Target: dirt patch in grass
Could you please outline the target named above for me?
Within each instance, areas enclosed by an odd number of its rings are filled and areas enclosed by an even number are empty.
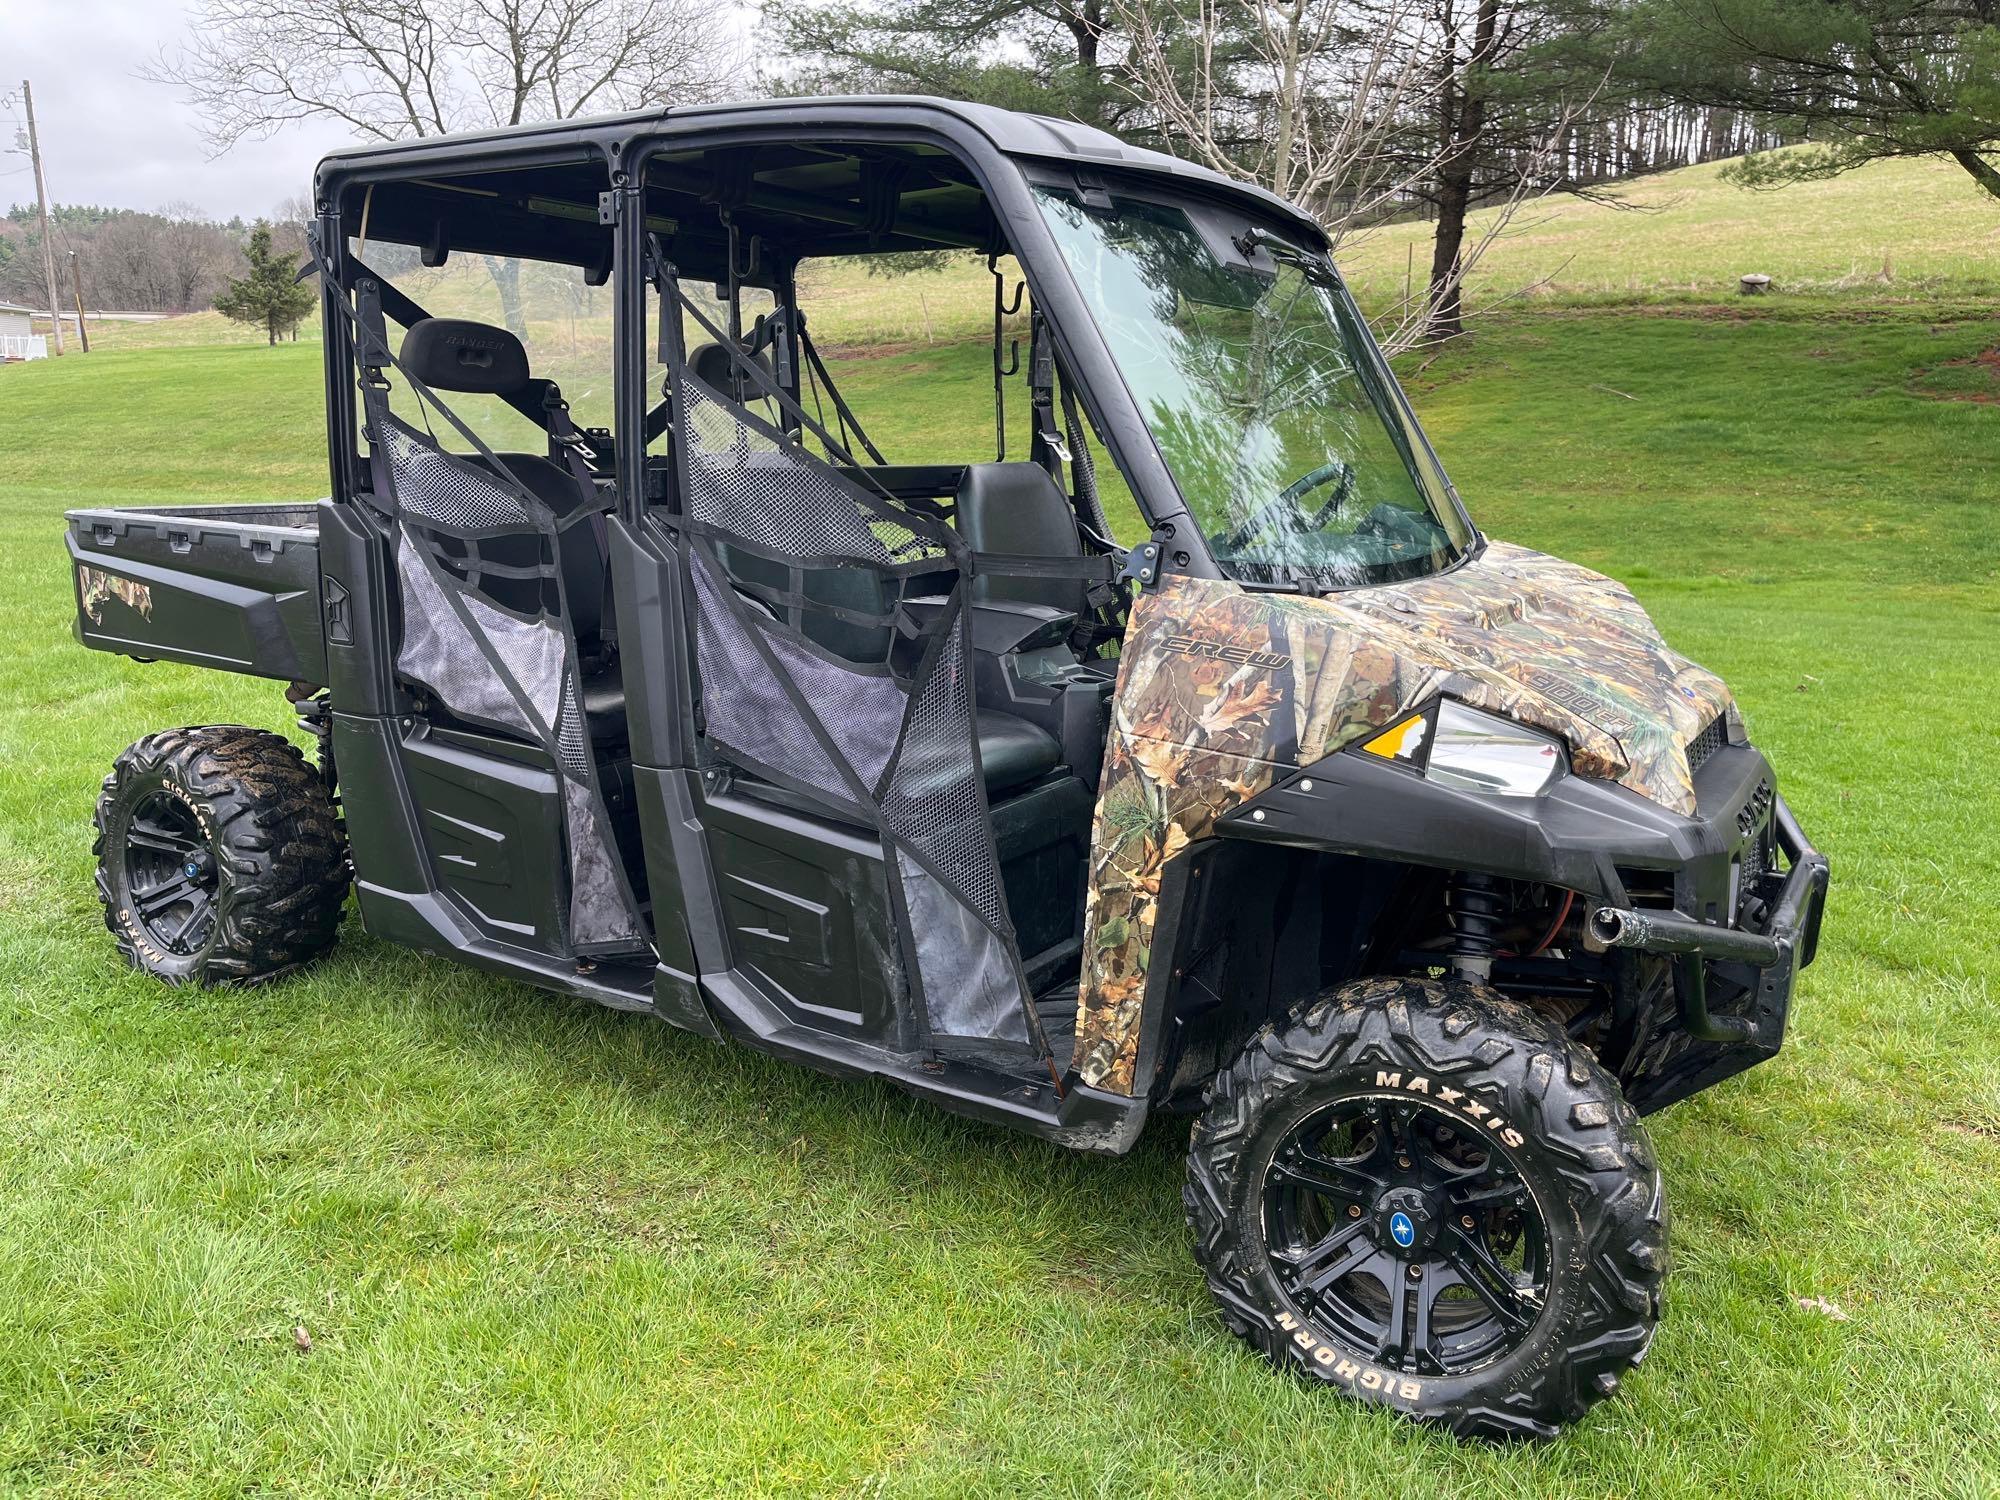
[[[1932,399],[1964,401],[1986,404],[2000,404],[2000,345],[1972,355],[1918,371],[1910,381],[1912,393]]]

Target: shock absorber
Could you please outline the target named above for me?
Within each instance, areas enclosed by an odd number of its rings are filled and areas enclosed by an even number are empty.
[[[323,689],[302,681],[294,681],[287,688],[286,697],[296,710],[298,727],[313,734],[318,742],[320,772],[330,792],[334,790],[337,784],[332,747],[332,731],[329,694]]]
[[[1453,931],[1451,955],[1452,968],[1457,977],[1481,985],[1490,983],[1498,930],[1504,910],[1503,896],[1492,876],[1462,871],[1453,877],[1446,891],[1446,913]]]

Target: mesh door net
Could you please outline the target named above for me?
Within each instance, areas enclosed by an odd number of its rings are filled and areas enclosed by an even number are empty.
[[[682,368],[675,379],[675,441],[703,731],[714,752],[771,780],[869,819],[887,847],[905,971],[914,986],[932,1045],[945,1051],[1001,1042],[1045,1054],[1006,910],[978,754],[964,608],[965,549],[947,525],[875,494]],[[928,625],[913,634],[900,605],[920,596]],[[763,392],[805,420],[781,393]]]
[[[395,667],[400,675],[423,686],[454,716],[542,743],[559,776],[570,872],[565,938],[573,954],[629,952],[644,946],[644,936],[604,814],[579,688],[578,652],[568,618],[557,549],[560,524],[544,502],[513,482],[497,459],[491,472],[444,451],[388,410],[383,390],[364,385],[378,495],[394,519],[402,636]],[[420,395],[450,418],[442,404],[412,380]]]

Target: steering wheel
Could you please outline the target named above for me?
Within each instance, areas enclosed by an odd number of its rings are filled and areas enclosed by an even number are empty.
[[[1317,531],[1343,506],[1352,493],[1356,476],[1355,468],[1341,460],[1334,460],[1308,472],[1263,503],[1233,530],[1214,539],[1214,545],[1221,551],[1234,552],[1257,535],[1287,508],[1305,511],[1299,502],[1318,489],[1334,483],[1336,491],[1319,508],[1304,516],[1304,531]]]

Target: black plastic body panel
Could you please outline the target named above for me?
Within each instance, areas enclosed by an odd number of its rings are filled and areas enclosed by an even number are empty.
[[[1077,777],[1058,773],[994,806],[991,815],[1008,909],[1032,983],[1039,986],[1066,964],[1073,974],[1082,934],[1082,914],[1095,797]]]
[[[647,967],[606,963],[586,968],[554,958],[534,942],[479,920],[455,894],[433,879],[429,847],[434,821],[418,803],[412,784],[423,786],[434,798],[458,775],[446,770],[453,755],[473,759],[462,745],[420,744],[406,754],[397,720],[334,714],[332,723],[333,751],[341,767],[345,800],[368,808],[367,816],[348,819],[355,888],[365,928],[375,937],[557,991],[578,995],[618,1009],[651,1011],[653,975]],[[513,817],[535,804],[534,769],[507,755],[475,758],[488,795],[483,802],[472,787],[443,791],[455,808],[471,808],[498,822],[507,815],[494,810],[511,802]],[[522,878],[521,904],[555,909],[551,883],[560,879],[560,865],[546,861],[538,871],[510,861]],[[487,895],[484,882],[468,882],[477,888],[475,901]]]
[[[655,1011],[678,1026],[718,1039],[722,1035],[702,998],[699,977],[703,965],[699,952],[720,953],[720,935],[707,925],[713,906],[699,831],[692,813],[693,802],[684,773],[645,766],[633,766],[634,794],[652,903],[657,963],[654,982]],[[694,920],[705,923],[699,945]]]
[[[1676,908],[1709,921],[1725,917],[1731,859],[1744,841],[1736,816],[1772,776],[1766,758],[1749,746],[1727,746],[1712,755],[1695,779],[1699,816],[1686,818],[1611,782],[1570,775],[1560,778],[1540,797],[1508,798],[1461,790],[1425,778],[1381,757],[1343,751],[1303,768],[1218,820],[1217,834],[1550,884],[1584,894],[1598,904],[1628,905],[1621,868],[1665,871],[1677,880]]]
[[[563,864],[561,783],[552,767],[521,763],[497,742],[481,743],[473,736],[442,737],[415,732],[401,737],[405,775],[438,888],[455,899],[487,935],[550,952],[561,944],[557,875]]]
[[[78,639],[89,647],[147,659],[163,659],[281,680],[324,685],[327,672],[321,619],[316,504],[213,506],[84,509],[67,512],[67,542],[75,575]]]
[[[714,864],[725,937],[736,970],[752,977],[796,1024],[817,1027],[897,1051],[913,1050],[919,1040],[915,1018],[906,1003],[883,846],[878,838],[725,791],[706,800],[700,810]]]
[[[403,701],[393,682],[389,586],[394,570],[388,537],[361,516],[355,506],[327,501],[319,507],[319,543],[323,612],[329,624],[326,647],[327,685],[332,706],[337,712],[380,716],[397,713]]]
[[[679,565],[665,537],[654,527],[611,518],[607,538],[611,593],[615,608],[625,694],[628,740],[635,765],[654,768],[686,764],[690,740],[688,652]]]

